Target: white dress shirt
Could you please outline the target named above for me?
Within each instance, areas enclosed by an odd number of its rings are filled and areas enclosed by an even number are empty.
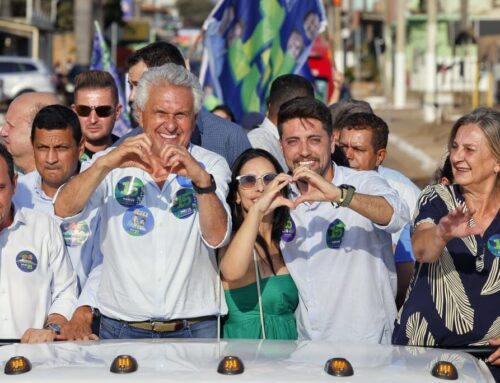
[[[359,193],[384,197],[394,210],[392,218],[387,226],[378,225],[349,208],[335,207],[329,202],[302,203],[291,214],[293,223],[288,226],[287,232],[282,234],[281,248],[287,267],[299,290],[299,305],[296,312],[299,338],[304,339],[374,343],[390,343],[396,311],[395,300],[397,282],[390,234],[401,229],[409,218],[408,207],[382,177],[373,171],[357,171],[334,165],[335,172],[332,183],[336,185],[347,184],[354,186]],[[298,189],[292,184],[292,198],[298,197]]]
[[[377,170],[380,175],[385,179],[392,188],[396,190],[401,198],[405,201],[408,206],[410,214],[410,220],[406,223],[409,223],[413,216],[421,190],[407,177],[398,171],[393,169],[382,166],[379,166]],[[395,246],[397,243],[401,234],[401,230],[396,233],[392,234],[393,245]]]
[[[209,245],[202,236],[196,199],[190,180],[173,174],[169,175],[161,190],[150,174],[138,168],[113,169],[94,192],[82,214],[88,209],[99,208],[101,217],[100,248],[103,255],[103,261],[100,280],[92,277],[88,282],[99,283],[98,287],[87,286],[89,291],[97,291],[97,306],[104,316],[127,321],[164,320],[222,314],[227,312],[224,296],[220,292],[220,281],[218,277],[214,247]],[[189,149],[193,157],[214,177],[217,187],[216,194],[228,214],[228,221],[225,238],[217,247],[222,246],[229,238],[231,227],[229,208],[225,202],[230,178],[230,171],[223,157],[197,146],[190,145]]]
[[[0,339],[16,339],[21,337],[28,328],[42,328],[48,315],[55,313],[62,315],[69,320],[75,307],[77,284],[60,229],[56,221],[48,215],[27,209],[16,209],[13,222],[10,226],[0,231]]]
[[[78,279],[79,291],[83,288],[90,273],[93,268],[102,263],[102,256],[99,251],[98,244],[99,220],[97,209],[90,211],[88,215],[76,221],[68,222],[64,222],[55,216],[52,198],[46,195],[41,186],[41,176],[36,170],[19,178],[13,200],[16,206],[31,209],[45,213],[56,219],[60,226],[63,236],[73,267]]]

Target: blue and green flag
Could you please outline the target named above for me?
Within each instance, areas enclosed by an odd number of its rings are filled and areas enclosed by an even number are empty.
[[[310,49],[315,39],[326,25],[324,10],[321,0],[221,0],[204,24],[204,36],[205,54],[200,77],[207,95],[216,97],[231,108],[239,120],[246,112],[257,111],[264,113],[266,109],[266,99],[272,81],[280,75],[292,73],[300,74],[301,69],[307,60]]]
[[[103,37],[99,25],[95,23],[96,30],[93,42],[93,47],[90,66],[90,70],[100,70],[109,72],[112,76],[116,84],[118,90],[119,102],[122,106],[120,117],[116,121],[113,129],[113,133],[118,136],[122,136],[132,129],[129,116],[126,110],[126,102],[123,89],[115,66],[111,59],[111,54]]]

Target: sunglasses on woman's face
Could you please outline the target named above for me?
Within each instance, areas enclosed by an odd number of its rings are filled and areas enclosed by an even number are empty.
[[[109,105],[95,106],[80,105],[76,105],[76,111],[79,116],[84,117],[88,117],[91,113],[92,110],[96,110],[95,111],[98,117],[108,117],[110,116],[114,113],[115,109],[114,107]]]
[[[252,188],[256,186],[258,180],[262,180],[263,184],[267,185],[275,179],[277,175],[276,173],[268,173],[257,177],[257,176],[253,175],[241,175],[236,177],[236,179],[239,183],[242,188],[244,189],[248,189]]]

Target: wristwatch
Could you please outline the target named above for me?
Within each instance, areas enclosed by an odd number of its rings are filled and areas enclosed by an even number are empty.
[[[342,207],[348,207],[352,200],[355,192],[355,186],[343,184],[339,186],[339,188],[341,192],[341,197],[339,198],[338,205]]]
[[[196,194],[205,194],[212,193],[216,191],[216,183],[212,174],[210,174],[210,185],[207,187],[203,188],[199,187],[193,182],[192,181],[193,190],[194,190]]]
[[[59,324],[53,323],[46,323],[44,327],[44,329],[49,329],[53,331],[56,335],[60,335],[61,333],[61,327]]]

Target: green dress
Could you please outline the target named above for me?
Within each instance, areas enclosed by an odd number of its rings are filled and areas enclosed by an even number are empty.
[[[261,279],[260,283],[262,298],[262,304],[264,316],[264,323],[267,339],[297,339],[296,322],[294,312],[298,304],[298,291],[294,282],[289,274],[282,274]],[[258,301],[257,284],[254,282],[246,286],[224,291],[228,308],[228,316],[224,323],[223,332],[224,338],[253,339],[263,339],[262,334]]]

